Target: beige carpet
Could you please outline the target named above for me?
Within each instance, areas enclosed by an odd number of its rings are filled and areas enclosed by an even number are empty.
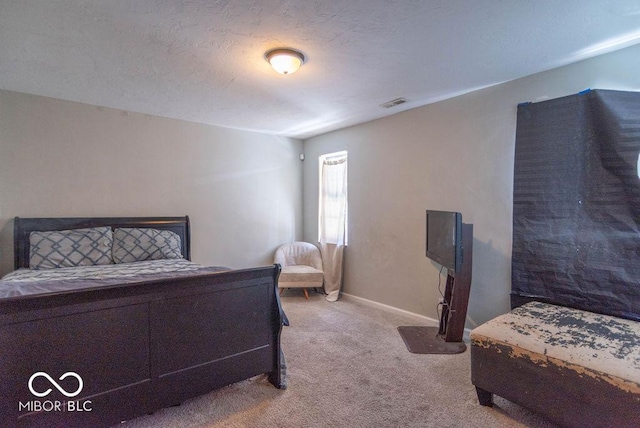
[[[283,307],[292,325],[283,329],[282,341],[287,363],[288,390],[279,390],[270,385],[264,376],[253,378],[186,402],[180,406],[165,409],[120,425],[127,428],[172,427],[553,427],[551,423],[506,400],[496,397],[494,408],[479,406],[470,378],[469,351],[456,355],[421,355],[408,352],[397,330],[399,325],[419,325],[414,317],[346,298],[334,303],[327,302],[320,294],[310,293],[310,300],[306,301],[300,290],[290,290],[282,297]]]

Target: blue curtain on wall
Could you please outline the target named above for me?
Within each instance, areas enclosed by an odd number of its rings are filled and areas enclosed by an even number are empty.
[[[518,105],[514,178],[513,241],[512,264],[512,306],[517,306],[529,300],[539,300],[590,311],[640,320],[640,183],[638,162],[640,151],[640,93],[603,90],[593,90],[544,102]]]

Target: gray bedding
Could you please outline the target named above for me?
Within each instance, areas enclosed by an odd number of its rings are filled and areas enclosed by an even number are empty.
[[[186,276],[226,271],[230,269],[222,267],[207,267],[182,259],[167,259],[163,260],[152,260],[139,262],[103,265],[71,267],[39,270],[19,269],[8,274],[0,280],[0,298],[13,297],[27,295],[59,292],[105,286],[142,282],[151,280]]]

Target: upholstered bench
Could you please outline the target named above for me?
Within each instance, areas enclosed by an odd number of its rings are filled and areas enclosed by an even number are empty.
[[[634,321],[536,302],[531,302],[481,325],[471,332],[471,373],[480,404],[491,407],[495,394],[541,414],[564,426],[587,427],[640,427],[640,322]]]

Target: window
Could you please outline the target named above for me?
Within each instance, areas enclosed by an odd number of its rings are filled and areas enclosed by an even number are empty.
[[[347,190],[347,152],[343,151],[320,156],[319,161],[319,169],[320,173],[319,186],[319,243],[325,243],[343,245],[347,245],[348,215]]]

